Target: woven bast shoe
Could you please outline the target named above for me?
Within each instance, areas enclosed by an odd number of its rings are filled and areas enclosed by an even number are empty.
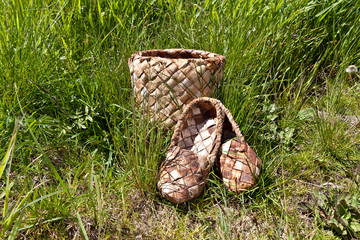
[[[216,160],[221,141],[224,117],[220,101],[212,98],[202,97],[191,101],[184,109],[176,126],[166,158],[160,167],[159,174],[158,188],[163,196],[170,201],[174,203],[180,203],[188,201],[195,198],[201,194],[207,181],[210,170]]]
[[[223,126],[222,141],[220,161],[216,163],[222,179],[227,188],[235,192],[240,193],[245,191],[255,185],[255,181],[259,174],[261,162],[260,160],[252,148],[247,143],[238,126],[234,120],[232,115],[228,109],[221,103],[221,107],[225,115]]]

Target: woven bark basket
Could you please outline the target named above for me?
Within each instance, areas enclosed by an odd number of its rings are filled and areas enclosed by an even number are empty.
[[[218,151],[220,148],[224,117],[224,113],[220,107],[220,101],[212,98],[203,97],[191,101],[184,109],[176,126],[166,158],[160,167],[159,174],[158,188],[164,197],[174,203],[181,203],[195,198],[201,194],[207,181],[210,170],[216,160]]]
[[[222,143],[220,153],[220,160],[216,162],[216,167],[225,185],[228,189],[238,193],[244,192],[254,186],[256,179],[259,175],[260,171],[261,162],[253,149],[249,146],[241,132],[239,127],[234,120],[230,111],[221,103],[221,108],[225,115],[223,126],[222,139]]]
[[[129,59],[128,64],[130,71],[135,101],[139,107],[143,109],[146,114],[150,114],[151,119],[156,121],[163,122],[166,127],[170,128],[175,125],[179,119],[183,106],[187,104],[192,100],[199,97],[210,97],[214,89],[219,83],[222,77],[225,63],[225,57],[221,55],[205,51],[188,49],[166,49],[164,50],[151,50],[134,53]]]

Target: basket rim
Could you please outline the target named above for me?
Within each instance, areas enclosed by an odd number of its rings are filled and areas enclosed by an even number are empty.
[[[131,55],[128,61],[128,66],[136,59],[148,59],[152,58],[161,59],[185,59],[193,61],[199,60],[200,61],[206,60],[207,61],[214,61],[225,62],[226,60],[225,56],[215,53],[203,50],[190,49],[176,48],[169,49],[153,49],[135,52],[135,53]]]

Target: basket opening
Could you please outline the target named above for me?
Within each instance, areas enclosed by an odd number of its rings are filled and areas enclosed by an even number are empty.
[[[210,57],[206,54],[201,54],[201,52],[199,51],[188,50],[184,49],[184,50],[178,51],[174,51],[154,50],[144,51],[139,54],[143,57],[159,57],[163,58],[180,59],[206,59]]]

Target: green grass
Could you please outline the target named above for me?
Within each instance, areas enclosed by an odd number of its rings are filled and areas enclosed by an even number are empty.
[[[336,201],[337,191],[357,197],[359,192],[359,153],[360,92],[359,75],[354,75],[351,81],[345,70],[349,64],[360,66],[360,1],[330,0],[265,1],[259,0],[193,2],[182,0],[129,1],[75,0],[1,0],[0,12],[0,157],[2,161],[0,179],[0,238],[57,239],[135,239],[229,239],[256,238],[337,239],[354,236],[350,230],[342,237],[322,214],[321,209],[301,210],[298,203],[317,204],[319,192]],[[158,168],[165,155],[172,134],[142,116],[133,106],[132,91],[127,61],[131,54],[137,51],[157,48],[190,48],[211,51],[227,56],[224,76],[216,95],[233,114],[243,133],[262,161],[261,173],[256,186],[241,196],[228,191],[213,173],[204,192],[200,197],[186,204],[174,205],[162,198],[155,186]],[[352,215],[348,215],[352,221],[359,221]]]

